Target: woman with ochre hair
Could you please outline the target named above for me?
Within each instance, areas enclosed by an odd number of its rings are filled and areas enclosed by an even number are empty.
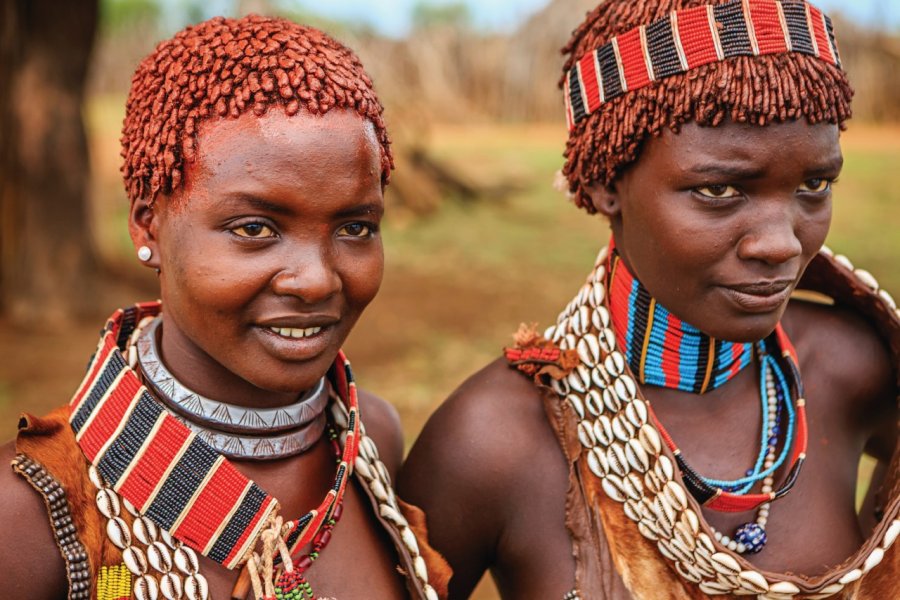
[[[589,13],[567,45],[563,87],[569,126],[564,185],[577,206],[608,219],[613,237],[573,299],[544,334],[523,326],[506,355],[465,382],[430,419],[401,474],[400,491],[427,512],[432,542],[454,568],[450,598],[465,598],[489,568],[504,598],[581,599],[621,598],[672,599],[749,595],[765,598],[895,598],[900,569],[900,451],[897,446],[897,368],[900,361],[900,320],[895,302],[868,273],[823,246],[831,219],[832,187],[843,166],[838,136],[850,115],[851,90],[842,68],[829,19],[811,4],[794,0],[608,0]],[[869,497],[859,513],[854,505],[858,465],[863,452],[879,460]]]
[[[4,598],[90,599],[437,598],[443,564],[411,527],[422,528],[421,513],[397,500],[390,483],[402,456],[398,414],[385,401],[357,389],[341,346],[379,287],[384,266],[379,227],[392,160],[380,103],[356,54],[323,32],[283,20],[251,16],[238,20],[216,18],[186,29],[161,44],[140,64],[132,80],[123,131],[124,179],[131,205],[129,227],[139,261],[158,272],[162,302],[140,303],[112,314],[72,401],[45,417],[23,416],[16,441],[3,448],[12,467],[1,474],[0,522],[4,543],[0,584]]]

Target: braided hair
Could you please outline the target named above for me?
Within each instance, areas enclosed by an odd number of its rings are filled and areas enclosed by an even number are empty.
[[[381,147],[382,184],[387,184],[393,163],[389,139],[383,118],[383,108],[359,59],[354,52],[320,30],[281,19],[251,15],[240,19],[214,18],[183,30],[170,39],[162,42],[141,62],[133,76],[127,103],[122,137],[123,177],[129,200],[146,199],[152,203],[158,193],[170,194],[182,181],[186,161],[196,158],[198,126],[201,122],[218,118],[235,118],[250,110],[259,117],[277,103],[290,116],[303,109],[314,115],[322,115],[334,108],[352,110],[371,122]]]
[[[668,128],[676,132],[686,122],[695,122],[703,126],[717,126],[726,119],[760,126],[804,118],[811,124],[826,122],[842,127],[851,114],[852,90],[844,72],[833,64],[797,52],[762,56],[739,56],[697,67],[685,73],[668,77],[614,99],[576,124],[567,141],[563,173],[575,204],[589,212],[595,212],[586,188],[593,185],[607,186],[637,159],[644,141]],[[711,4],[722,4],[727,0],[606,0],[589,13],[562,50],[567,57],[563,73],[568,72],[582,56],[598,48],[616,36],[664,17],[673,11]],[[566,75],[559,81],[562,88]],[[782,0],[785,4],[796,0]]]

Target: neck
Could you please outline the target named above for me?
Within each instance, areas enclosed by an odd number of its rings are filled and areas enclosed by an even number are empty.
[[[203,396],[228,404],[252,408],[273,408],[289,405],[297,401],[306,390],[286,392],[269,390],[257,386],[236,374],[216,360],[187,337],[183,331],[169,318],[161,325],[157,334],[158,346],[162,361],[170,372],[186,387]]]
[[[723,385],[749,365],[753,354],[753,345],[749,343],[735,343],[712,338],[693,326],[679,319],[656,301],[622,261],[617,252],[610,253],[608,287],[612,322],[618,344],[623,349],[632,371],[641,383],[701,394]]]

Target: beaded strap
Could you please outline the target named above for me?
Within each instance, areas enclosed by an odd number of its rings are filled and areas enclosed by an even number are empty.
[[[861,558],[859,568],[846,568],[815,585],[797,584],[769,573],[765,574],[710,536],[708,526],[702,519],[699,506],[686,490],[674,462],[666,452],[660,433],[650,418],[650,408],[629,371],[625,357],[618,349],[603,288],[609,252],[605,247],[598,256],[595,268],[579,292],[544,335],[565,350],[576,349],[581,362],[566,378],[549,381],[553,388],[570,406],[578,419],[577,436],[582,446],[581,457],[589,472],[599,480],[604,494],[619,505],[627,518],[634,522],[641,535],[652,542],[680,576],[710,595],[753,594],[789,599],[801,593],[811,598],[826,598],[838,593],[877,566],[900,534],[900,518],[893,514],[877,545]],[[845,256],[833,256],[834,261],[851,272],[900,319],[896,304],[867,271],[855,270]],[[797,359],[793,349],[781,342],[780,346]],[[822,253],[831,256],[831,251],[823,247]]]
[[[739,56],[753,56],[794,52],[810,55],[837,66],[841,66],[830,18],[815,7],[805,2],[783,2],[779,0],[734,0],[722,4],[702,6],[672,12],[668,16],[620,35],[579,59],[564,79],[564,96],[569,130],[605,103],[664,78],[683,73],[703,65]]]

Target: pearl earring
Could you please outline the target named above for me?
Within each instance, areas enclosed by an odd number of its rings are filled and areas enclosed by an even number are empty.
[[[149,260],[152,256],[152,250],[147,246],[141,246],[138,250],[138,257],[141,261],[145,262]]]

